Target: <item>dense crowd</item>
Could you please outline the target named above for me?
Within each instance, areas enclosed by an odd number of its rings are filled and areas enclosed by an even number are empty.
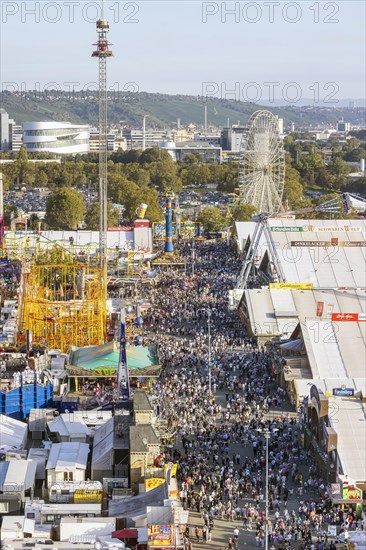
[[[342,524],[346,533],[350,523],[357,521],[353,511],[345,512],[332,505],[327,493],[325,482],[311,463],[311,456],[303,448],[300,422],[296,413],[282,412],[286,397],[285,391],[276,385],[266,350],[256,348],[252,339],[246,335],[237,314],[227,310],[228,292],[235,284],[240,262],[225,243],[202,243],[197,248],[195,277],[171,271],[162,275],[157,288],[151,293],[152,308],[143,316],[151,338],[159,343],[160,355],[166,366],[162,380],[152,390],[168,426],[176,428],[176,444],[171,453],[171,458],[179,463],[180,497],[184,508],[200,513],[201,523],[186,531],[185,542],[186,548],[211,541],[216,521],[224,519],[233,532],[227,541],[226,548],[240,548],[241,529],[252,533],[253,546],[265,547],[265,516],[266,446],[268,438],[268,503],[269,519],[268,528],[269,546],[272,550],[292,548],[322,550],[337,548],[328,536],[328,525]],[[212,362],[208,365],[208,323],[210,323]],[[181,253],[190,258],[189,244],[181,245]],[[363,529],[363,522],[359,521],[358,528]]]

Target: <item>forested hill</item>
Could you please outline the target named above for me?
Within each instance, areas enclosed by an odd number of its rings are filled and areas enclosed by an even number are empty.
[[[202,127],[204,123],[204,106],[207,106],[208,126],[225,127],[229,118],[231,124],[245,124],[253,112],[264,107],[256,104],[217,98],[205,99],[199,96],[173,95],[139,92],[119,92],[109,92],[108,111],[109,124],[121,123],[133,127],[141,127],[143,115],[148,115],[147,123],[148,127],[163,128],[173,128],[179,118],[182,126],[192,123]],[[43,93],[39,91],[16,93],[2,92],[2,106],[16,122],[57,120],[96,125],[98,120],[98,92],[53,92],[48,90]],[[286,127],[291,121],[295,123],[298,129],[316,127],[320,125],[333,125],[342,117],[352,124],[362,124],[365,117],[365,110],[361,108],[351,109],[331,106],[327,107],[316,106],[298,107],[289,105],[285,107],[267,107],[283,119]]]

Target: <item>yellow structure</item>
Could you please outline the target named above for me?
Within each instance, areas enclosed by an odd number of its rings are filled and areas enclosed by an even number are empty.
[[[87,503],[102,504],[103,500],[103,491],[99,490],[94,490],[76,489],[74,495],[74,503],[77,504]]]
[[[105,343],[106,327],[106,280],[103,269],[71,260],[69,264],[32,265],[27,271],[23,271],[20,295],[20,316],[18,320],[18,339],[21,344],[25,339],[26,330],[32,330],[33,343],[46,346],[52,349],[59,349],[63,352],[68,352],[72,345],[78,346],[97,345]]]

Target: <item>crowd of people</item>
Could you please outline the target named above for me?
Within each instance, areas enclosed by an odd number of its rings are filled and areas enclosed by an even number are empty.
[[[199,513],[200,522],[187,530],[185,538],[186,549],[210,543],[218,520],[224,520],[228,528],[227,548],[240,548],[240,539],[249,536],[253,547],[264,547],[266,534],[266,447],[268,443],[268,539],[270,549],[323,550],[337,548],[328,535],[328,525],[343,524],[345,531],[350,519],[355,520],[354,511],[345,512],[331,504],[325,482],[311,463],[311,456],[303,449],[301,424],[295,411],[291,412],[285,390],[277,386],[266,350],[257,348],[253,340],[247,335],[237,314],[228,310],[228,291],[233,288],[241,262],[226,243],[205,243],[196,246],[195,276],[170,271],[161,275],[158,286],[151,294],[152,307],[143,316],[151,341],[158,342],[160,355],[166,366],[162,378],[152,391],[159,404],[167,425],[175,428],[177,435],[171,458],[179,463],[180,498],[185,509]],[[189,244],[181,244],[180,253],[190,259]]]

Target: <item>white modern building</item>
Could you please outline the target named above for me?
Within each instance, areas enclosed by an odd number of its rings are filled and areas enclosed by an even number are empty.
[[[90,131],[88,125],[76,125],[66,122],[52,122],[25,122],[23,125],[23,142],[29,152],[35,152],[44,151],[61,155],[68,154],[67,155],[89,153],[89,137]]]

